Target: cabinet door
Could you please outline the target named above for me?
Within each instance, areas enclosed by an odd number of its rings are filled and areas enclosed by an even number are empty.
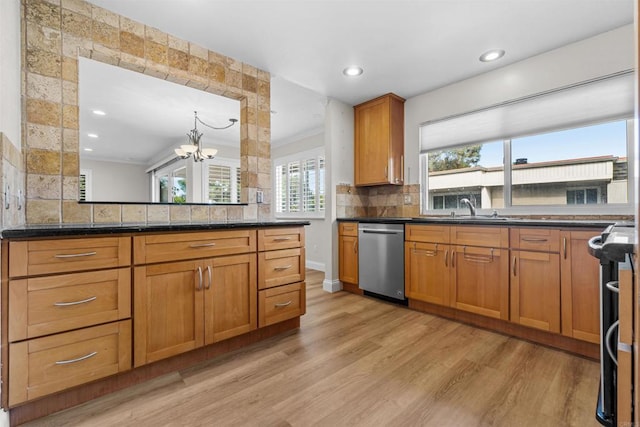
[[[365,105],[356,107],[355,114],[355,185],[367,185],[388,183],[389,169],[388,161],[389,157],[390,124],[389,103],[388,98],[381,98]]]
[[[501,249],[455,246],[452,255],[452,264],[453,268],[451,306],[455,308],[490,317],[508,320],[509,310],[509,267],[508,252]]]
[[[209,344],[249,332],[257,328],[257,270],[255,253],[235,256],[219,257],[207,261],[204,270],[205,296],[204,300],[205,344]]]
[[[358,284],[358,237],[341,235],[339,238],[339,280],[346,283]]]
[[[512,251],[511,280],[511,319],[514,323],[555,333],[560,333],[560,278],[559,255],[554,253],[519,251]]]
[[[136,367],[185,352],[202,346],[204,341],[203,320],[203,300],[204,280],[201,280],[202,263],[195,261],[183,261],[185,262],[166,263],[134,268],[134,362]]]
[[[450,246],[446,245],[431,243],[427,243],[405,242],[405,294],[409,298],[440,305],[449,305],[449,265]]]
[[[599,343],[599,261],[588,253],[588,241],[591,237],[601,234],[601,230],[593,230],[589,231],[561,231],[562,242],[561,253],[561,298],[562,334],[570,337],[595,343]]]

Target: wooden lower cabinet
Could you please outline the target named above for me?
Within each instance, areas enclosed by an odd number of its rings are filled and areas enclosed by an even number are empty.
[[[357,224],[355,226],[355,233],[343,234],[339,234],[339,279],[341,282],[353,284],[358,284],[359,269],[358,268],[358,247]]]
[[[300,282],[267,289],[259,291],[259,327],[263,327],[297,317],[306,313],[306,288],[304,282]]]
[[[450,288],[450,271],[449,267],[450,245],[433,243],[405,242],[405,296],[409,298],[440,305],[448,306],[450,302],[449,292]]]
[[[255,253],[225,257],[134,267],[134,366],[140,366],[194,349],[198,347],[245,333],[257,328],[257,270]]]
[[[588,240],[595,235],[600,235],[602,230],[561,231],[562,244],[560,250],[561,276],[561,306],[562,334],[577,339],[594,343],[600,343],[599,330],[599,261],[588,253]]]
[[[11,372],[9,379],[9,405],[15,405],[81,384],[131,369],[131,320],[125,320],[10,344],[9,353]]]
[[[526,326],[560,334],[560,277],[559,254],[555,253],[521,251],[511,250],[512,255],[510,272],[511,280],[511,293],[510,297],[511,321]]]
[[[452,258],[451,295],[451,306],[457,309],[507,321],[509,317],[509,293],[508,250],[479,247],[453,246]]]

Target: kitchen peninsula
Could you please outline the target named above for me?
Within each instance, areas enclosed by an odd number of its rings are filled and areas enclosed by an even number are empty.
[[[4,230],[2,234],[2,406],[10,411],[12,422],[24,422],[166,373],[185,368],[219,355],[299,327],[299,317],[305,313],[305,221],[243,221],[200,224],[178,224],[131,226],[37,226]]]

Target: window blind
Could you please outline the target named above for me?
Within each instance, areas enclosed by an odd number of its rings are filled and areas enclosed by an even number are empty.
[[[231,168],[227,166],[217,165],[209,165],[208,168],[209,196],[208,194],[209,200],[218,203],[231,203]]]
[[[523,98],[510,101],[491,107],[424,123],[420,128],[420,151],[423,153],[434,149],[493,141],[547,132],[605,121],[631,117],[634,110],[634,88],[635,72],[625,71],[618,74]]]

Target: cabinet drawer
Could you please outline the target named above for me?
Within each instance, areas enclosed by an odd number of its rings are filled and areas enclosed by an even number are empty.
[[[405,226],[405,240],[408,241],[422,242],[439,243],[450,243],[450,226],[446,225],[445,226],[439,225],[413,225],[409,224]]]
[[[291,284],[259,291],[259,327],[263,327],[303,315],[306,311],[305,282]]]
[[[509,242],[509,230],[505,227],[492,227],[470,226],[451,226],[451,243],[464,246],[474,246],[494,248],[508,248]]]
[[[264,289],[305,280],[305,248],[290,249],[275,251],[260,252],[258,256],[258,289]]]
[[[264,251],[286,249],[300,247],[304,247],[305,243],[304,227],[288,227],[284,228],[271,228],[258,230],[258,251]]]
[[[358,223],[356,222],[342,222],[340,223],[339,224],[339,235],[348,236],[352,236],[357,237],[358,235]]]
[[[12,342],[118,320],[130,317],[131,311],[131,274],[130,267],[96,272],[89,272],[13,280],[9,281],[9,341]]]
[[[16,241],[9,243],[9,276],[13,277],[98,269],[128,266],[131,262],[131,237],[97,237],[95,238],[67,239],[48,240]]]
[[[510,230],[510,244],[512,248],[516,249],[532,251],[555,252],[555,253],[559,252],[560,246],[560,241],[559,230],[536,228],[514,228]]]
[[[9,345],[9,361],[11,374],[9,378],[9,405],[14,406],[23,402],[127,370],[131,368],[131,320],[122,321],[35,339]]]
[[[216,231],[181,233],[171,233],[155,235],[134,236],[134,264],[140,264],[173,261],[252,252],[256,251],[256,230],[232,230],[230,231]]]

